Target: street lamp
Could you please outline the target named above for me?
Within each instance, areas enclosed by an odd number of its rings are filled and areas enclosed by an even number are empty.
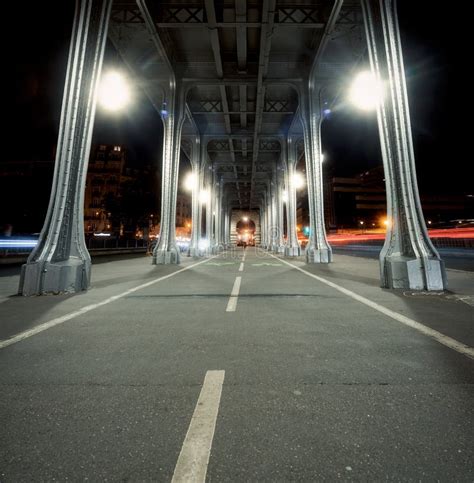
[[[295,189],[299,189],[305,186],[305,182],[304,178],[302,174],[298,172],[295,172],[293,175],[293,184],[295,188]]]
[[[383,97],[383,88],[381,84],[370,71],[362,71],[355,78],[350,89],[349,96],[352,103],[361,110],[370,111],[375,110]]]
[[[188,173],[184,181],[184,186],[187,191],[193,191],[195,188],[197,184],[197,178],[194,173],[190,172],[192,173]]]
[[[199,195],[199,198],[200,202],[204,204],[208,202],[210,198],[210,194],[208,190],[202,190]]]
[[[109,111],[118,111],[125,107],[130,100],[130,90],[124,77],[118,71],[112,71],[105,73],[102,77],[98,92],[100,105],[105,109]]]

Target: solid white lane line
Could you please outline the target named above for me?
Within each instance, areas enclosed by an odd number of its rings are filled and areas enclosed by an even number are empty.
[[[231,293],[226,310],[228,312],[232,312],[236,310],[236,309],[241,282],[241,277],[239,276],[240,277],[236,277]]]
[[[225,373],[224,369],[207,371],[201,391],[176,465],[172,480],[173,483],[196,482],[205,482],[210,453],[215,430],[217,416],[222,392]]]
[[[241,262],[239,268],[239,270],[237,271],[242,272],[244,269],[244,262]]]
[[[454,339],[428,327],[416,321],[389,309],[360,295],[321,277],[313,274],[285,260],[270,254],[272,257],[276,258],[295,269],[333,288],[346,295],[403,324],[412,328],[446,346],[466,356],[474,359],[474,348],[466,345]]]
[[[20,333],[8,339],[0,341],[0,349],[4,348],[28,338],[79,316],[124,297],[137,291],[155,284],[161,281],[165,280],[185,271],[207,262],[219,255],[216,255],[207,259],[186,267],[167,275],[140,285],[125,291],[120,294],[110,297],[98,303],[85,306],[78,310],[57,318],[51,320],[26,331]]]

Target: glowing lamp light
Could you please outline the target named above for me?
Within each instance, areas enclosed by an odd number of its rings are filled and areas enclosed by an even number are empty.
[[[130,90],[124,78],[119,72],[111,71],[102,76],[101,83],[99,89],[99,104],[105,109],[111,111],[119,111],[127,105],[130,99]]]
[[[197,184],[197,178],[194,173],[189,173],[186,177],[184,181],[184,186],[187,191],[193,191]]]
[[[365,71],[358,74],[354,80],[350,90],[350,100],[355,106],[362,110],[368,111],[376,109],[377,106],[383,97],[383,88],[372,73],[368,71]]]
[[[208,202],[210,198],[210,194],[208,190],[204,190],[200,192],[199,198],[201,203],[206,203]]]
[[[246,216],[244,216],[243,219],[244,222],[248,222],[249,218]]]
[[[390,227],[391,225],[390,220],[386,219],[383,220],[383,225],[387,226],[385,227]]]
[[[201,239],[198,244],[199,251],[200,250],[205,250],[209,248],[210,244],[209,240],[205,239]]]
[[[294,173],[293,178],[293,182],[295,189],[299,189],[305,186],[305,182],[304,178],[301,173]]]

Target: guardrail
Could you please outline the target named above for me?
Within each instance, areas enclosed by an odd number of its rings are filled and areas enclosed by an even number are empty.
[[[94,238],[90,238],[86,240],[86,245],[91,255],[100,255],[128,253],[146,253],[150,245],[147,240],[137,239]],[[37,243],[37,239],[29,237],[0,237],[0,263],[21,263],[25,261]]]

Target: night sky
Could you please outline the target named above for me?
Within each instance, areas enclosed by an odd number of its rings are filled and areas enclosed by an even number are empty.
[[[434,194],[467,193],[472,187],[468,136],[461,120],[471,89],[461,83],[466,75],[461,54],[468,47],[466,30],[454,9],[433,7],[433,1],[399,1],[399,15],[407,76],[418,176],[421,191]],[[55,13],[40,6],[40,2],[29,2],[28,8],[21,10],[19,6],[9,5],[8,17],[16,20],[17,34],[6,41],[7,86],[3,93],[6,125],[2,160],[53,160],[58,127],[74,2],[48,2],[55,7]],[[323,146],[328,158],[327,169],[338,176],[350,176],[381,163],[375,117],[345,112],[335,114],[323,124]],[[161,156],[161,120],[143,95],[137,94],[133,104],[120,117],[105,114],[98,109],[93,142],[125,144],[130,152],[130,159],[137,164],[157,162]],[[109,45],[106,62],[111,63],[120,61]]]

